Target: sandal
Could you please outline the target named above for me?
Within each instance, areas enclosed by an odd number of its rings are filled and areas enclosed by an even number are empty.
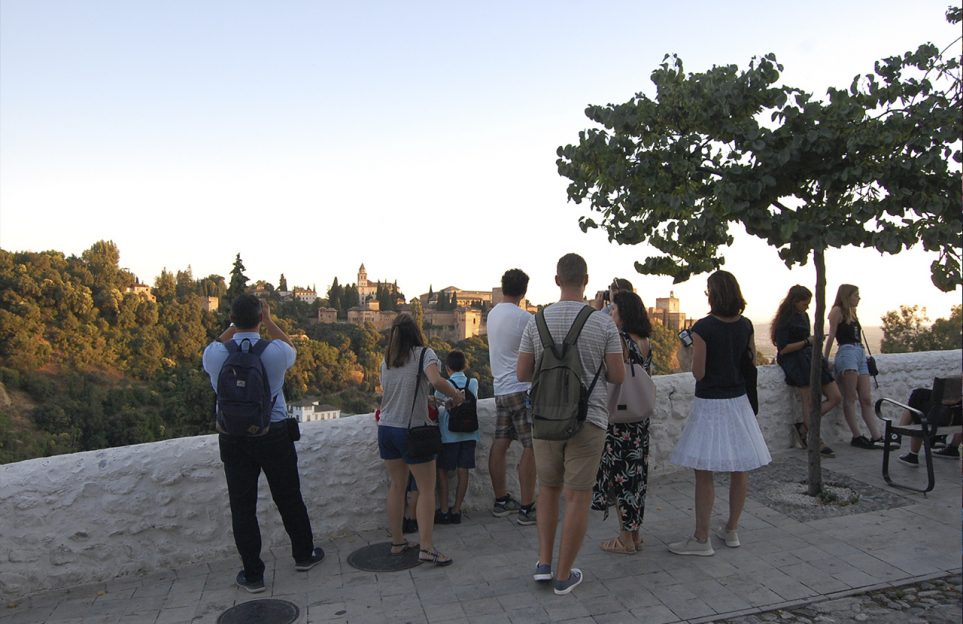
[[[391,543],[389,554],[393,556],[400,556],[404,554],[409,550],[413,548],[417,547],[417,544],[413,545],[406,540],[402,544],[397,544]]]
[[[419,562],[428,563],[433,563],[435,566],[442,567],[452,564],[453,560],[449,557],[443,554],[435,548],[431,549],[432,550],[421,548],[418,558]]]
[[[600,547],[603,551],[618,554],[635,554],[637,550],[634,544],[630,545],[627,545],[623,543],[620,536],[617,536],[609,540],[601,542]]]

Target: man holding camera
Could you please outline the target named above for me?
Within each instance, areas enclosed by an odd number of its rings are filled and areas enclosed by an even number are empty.
[[[242,295],[233,302],[231,310],[232,325],[206,348],[203,354],[203,369],[209,374],[216,393],[220,371],[230,355],[226,343],[249,341],[251,348],[261,340],[260,329],[262,325],[270,339],[260,356],[273,400],[269,429],[265,434],[254,436],[219,434],[219,448],[227,482],[235,543],[244,567],[236,576],[236,585],[252,593],[265,591],[264,577],[265,563],[260,559],[261,537],[256,514],[259,476],[262,470],[267,478],[271,493],[291,542],[296,571],[307,571],[324,559],[323,549],[314,546],[311,525],[301,493],[296,451],[286,421],[286,404],[282,389],[285,373],[295,362],[296,352],[290,339],[272,320],[268,305],[252,295]]]

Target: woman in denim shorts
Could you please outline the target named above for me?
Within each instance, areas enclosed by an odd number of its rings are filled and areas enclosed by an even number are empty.
[[[878,421],[874,413],[871,389],[865,351],[862,342],[862,330],[856,314],[856,308],[860,300],[859,288],[850,284],[843,284],[838,287],[836,298],[829,314],[829,332],[825,343],[823,357],[828,358],[834,339],[838,345],[834,362],[835,373],[842,389],[843,399],[842,403],[844,415],[852,434],[851,445],[858,448],[871,449],[880,448],[883,441]],[[854,407],[858,399],[862,418],[870,433],[870,439],[861,434]]]

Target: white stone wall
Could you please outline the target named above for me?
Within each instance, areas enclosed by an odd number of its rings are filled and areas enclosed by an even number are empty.
[[[0,466],[0,594],[3,598],[109,579],[122,575],[168,569],[195,562],[231,556],[234,551],[225,483],[218,455],[216,436],[204,436],[26,461]],[[386,479],[377,451],[375,422],[371,414],[337,420],[302,424],[303,438],[298,444],[303,493],[318,539],[347,531],[383,528]],[[674,470],[666,460],[685,423],[695,383],[690,374],[655,377],[660,402],[651,427],[650,480]],[[881,387],[873,395],[905,399],[913,387],[929,385],[934,377],[961,373],[961,351],[878,356]],[[772,451],[790,446],[790,423],[798,420],[800,407],[777,366],[759,368],[760,424]],[[486,460],[494,423],[494,400],[488,399],[479,402],[482,437],[465,507],[485,514],[492,500]],[[287,539],[263,478],[258,512],[266,546],[287,546]],[[824,420],[824,439],[831,444],[848,442],[849,435],[838,409]],[[519,451],[515,443],[510,456],[509,485],[517,495],[513,465]]]

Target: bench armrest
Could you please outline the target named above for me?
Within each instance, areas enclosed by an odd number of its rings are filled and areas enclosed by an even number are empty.
[[[892,417],[883,416],[881,410],[883,404],[886,403],[893,405],[908,411],[920,417],[921,421],[926,421],[924,413],[916,409],[904,404],[888,398],[881,398],[875,404],[875,413],[878,419],[884,420],[893,421]]]

